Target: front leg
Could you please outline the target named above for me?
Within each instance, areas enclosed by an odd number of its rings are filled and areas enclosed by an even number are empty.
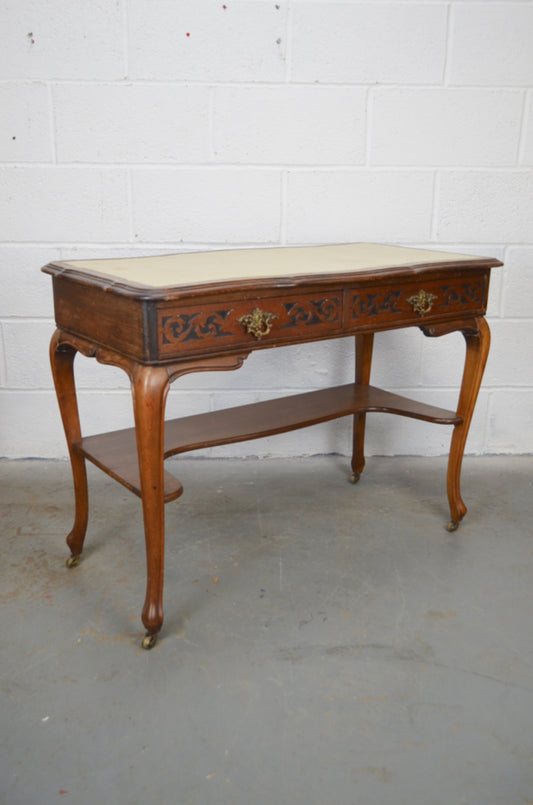
[[[466,355],[463,376],[457,410],[457,414],[462,418],[461,424],[455,426],[452,437],[448,464],[447,487],[451,516],[451,520],[446,528],[450,531],[455,531],[468,510],[461,496],[460,485],[460,475],[465,446],[471,421],[479,391],[490,347],[490,330],[485,318],[481,317],[474,320],[474,327],[462,331],[466,341]]]
[[[70,458],[75,496],[75,514],[74,525],[66,540],[72,556],[67,560],[67,567],[73,567],[77,565],[82,552],[88,521],[88,493],[86,467],[83,455],[76,451],[75,446],[81,439],[81,433],[74,374],[74,361],[77,351],[73,346],[62,342],[62,334],[58,329],[53,335],[50,346],[50,360],[55,387]]]
[[[351,466],[352,470],[352,474],[350,478],[351,483],[356,483],[359,479],[365,465],[364,448],[366,417],[366,413],[360,412],[353,415],[353,446]],[[370,381],[374,334],[369,332],[368,334],[359,334],[355,336],[356,350],[356,383],[362,385],[368,385]]]
[[[427,337],[437,337],[461,330],[466,342],[466,355],[457,411],[460,421],[454,428],[452,436],[448,463],[447,488],[451,519],[447,526],[447,531],[455,531],[468,510],[462,498],[460,488],[460,477],[465,446],[490,347],[490,330],[484,316],[460,321],[420,327]]]
[[[135,365],[132,372],[132,386],[139,470],[141,486],[147,565],[147,582],[145,602],[142,613],[142,620],[147,632],[142,644],[143,648],[150,649],[155,643],[163,622],[164,542],[164,414],[166,398],[169,386],[169,376],[166,368],[141,365]]]

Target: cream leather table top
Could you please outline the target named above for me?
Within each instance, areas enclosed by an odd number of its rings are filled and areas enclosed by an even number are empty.
[[[101,275],[129,285],[153,288],[173,287],[218,282],[224,283],[238,280],[313,275],[331,275],[347,273],[384,270],[396,267],[467,261],[475,259],[472,255],[369,243],[348,244],[302,247],[282,247],[222,250],[144,257],[67,261],[55,264],[81,272]]]

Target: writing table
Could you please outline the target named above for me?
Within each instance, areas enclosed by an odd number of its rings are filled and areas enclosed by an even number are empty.
[[[150,257],[49,263],[43,270],[52,276],[57,329],[51,340],[51,365],[72,467],[75,496],[75,520],[67,541],[71,554],[66,564],[71,568],[80,561],[88,518],[88,499],[85,460],[89,460],[142,498],[147,564],[147,585],[142,620],[147,632],[141,645],[151,649],[163,624],[164,504],[179,497],[183,490],[178,480],[164,470],[164,458],[183,452],[275,434],[349,415],[353,416],[352,482],[357,481],[363,469],[365,420],[367,412],[386,412],[453,426],[448,464],[447,487],[451,518],[447,528],[454,531],[467,511],[460,492],[460,473],[464,448],[489,349],[490,334],[485,318],[490,269],[501,264],[497,259],[410,248],[363,243],[324,246],[231,250]],[[238,369],[252,351],[348,336],[355,336],[355,376],[354,383],[225,410],[164,422],[165,403],[170,384],[184,373]],[[436,337],[460,330],[466,339],[466,357],[456,412],[417,402],[369,385],[374,333],[417,325],[426,336]],[[83,438],[81,434],[73,367],[76,352],[122,368],[129,376],[132,390],[135,428]]]

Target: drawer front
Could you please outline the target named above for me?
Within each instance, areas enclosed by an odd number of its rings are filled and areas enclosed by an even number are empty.
[[[483,314],[485,310],[488,288],[488,274],[478,274],[474,276],[435,280],[418,280],[398,286],[376,287],[348,291],[345,309],[345,329],[366,328],[374,328],[420,324],[461,315]]]
[[[161,358],[181,357],[185,355],[219,351],[240,346],[247,349],[295,342],[338,334],[342,328],[342,290],[329,295],[310,294],[208,303],[201,305],[187,305],[181,308],[176,305],[162,307],[158,310],[157,329],[159,354]]]

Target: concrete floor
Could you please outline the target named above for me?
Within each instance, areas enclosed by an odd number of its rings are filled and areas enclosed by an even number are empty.
[[[164,636],[151,652],[142,651],[140,613],[144,596],[144,551],[140,501],[97,470],[90,468],[91,517],[84,560],[77,569],[66,570],[64,538],[72,523],[72,498],[69,466],[60,462],[1,462],[2,638],[0,721],[0,802],[6,805],[108,805],[522,805],[533,802],[533,546],[532,541],[533,457],[466,459],[462,486],[470,514],[456,533],[447,533],[444,459],[370,459],[359,485],[349,485],[347,460],[330,458],[274,461],[185,460],[171,467],[185,485],[184,497],[168,505]]]

